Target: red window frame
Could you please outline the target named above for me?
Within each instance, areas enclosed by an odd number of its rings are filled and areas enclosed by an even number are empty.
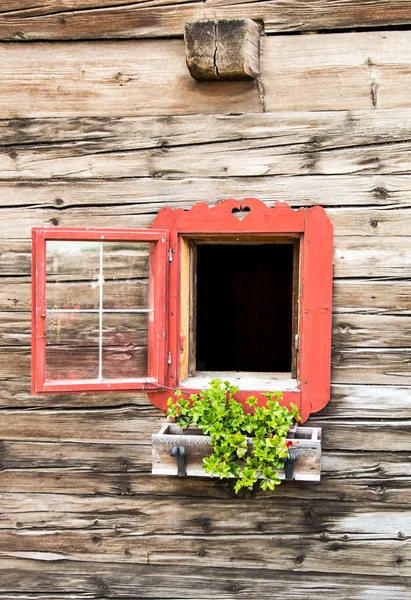
[[[166,341],[167,323],[166,319],[167,297],[168,231],[160,229],[62,228],[34,228],[32,232],[32,393],[53,392],[97,391],[141,389],[156,389],[166,383]],[[140,379],[62,380],[46,380],[46,244],[47,240],[76,241],[122,241],[151,242],[154,247],[150,252],[149,276],[150,280],[150,304],[154,309],[154,319],[149,319],[148,336],[148,378]]]
[[[180,327],[180,293],[183,238],[199,235],[213,236],[234,235],[241,241],[241,236],[278,235],[292,234],[300,237],[299,334],[300,345],[298,355],[298,383],[295,389],[283,392],[283,403],[287,405],[292,402],[298,406],[304,422],[311,413],[319,411],[328,403],[330,396],[331,356],[333,251],[333,227],[322,207],[292,209],[287,203],[278,202],[271,208],[257,198],[247,198],[241,201],[231,199],[225,200],[212,207],[205,203],[198,203],[189,210],[164,208],[157,215],[152,227],[167,229],[170,234],[170,249],[175,259],[170,264],[169,297],[168,352],[172,358],[167,380],[169,388],[178,388],[180,384],[180,362],[178,358],[183,348]],[[165,409],[171,392],[167,389],[149,394],[150,399],[158,408]],[[256,395],[262,404],[267,400],[261,395],[268,390],[240,390],[236,397],[242,403],[251,394]],[[240,220],[234,214],[242,210],[244,219]],[[199,393],[198,389],[183,389],[189,393]]]
[[[180,356],[184,343],[181,336],[180,304],[183,241],[196,236],[235,236],[241,242],[241,236],[275,236],[287,235],[298,236],[300,240],[299,289],[299,323],[298,382],[294,389],[283,391],[283,404],[296,403],[304,420],[327,405],[330,395],[333,244],[333,227],[322,207],[291,209],[287,203],[278,202],[271,208],[256,198],[247,198],[241,201],[230,199],[211,207],[204,203],[198,203],[189,210],[164,208],[158,214],[151,229],[34,228],[33,233],[33,257],[32,280],[33,284],[32,349],[32,393],[51,392],[97,391],[141,389],[149,391],[149,397],[155,406],[165,409],[172,391],[180,386]],[[46,240],[101,240],[103,235],[105,240],[115,241],[132,240],[144,242],[155,242],[155,251],[150,262],[150,280],[154,281],[154,321],[149,328],[148,339],[149,378],[144,379],[110,380],[79,380],[45,381],[46,344],[45,340]],[[264,404],[263,393],[270,390],[241,389],[236,398],[242,402],[252,393]],[[241,221],[235,215],[236,211],[243,211]],[[184,389],[189,393],[198,393],[198,389]]]

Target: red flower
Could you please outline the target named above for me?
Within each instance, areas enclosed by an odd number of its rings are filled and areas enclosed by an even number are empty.
[[[292,446],[293,444],[293,442],[291,441],[287,441],[286,443],[286,447],[288,448]]]

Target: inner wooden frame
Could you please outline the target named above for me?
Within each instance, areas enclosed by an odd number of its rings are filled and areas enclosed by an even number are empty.
[[[256,235],[233,236],[227,235],[218,236],[196,235],[188,237],[182,236],[180,240],[181,254],[180,301],[180,333],[182,341],[180,359],[180,387],[187,387],[197,386],[204,387],[211,379],[216,378],[228,379],[247,389],[251,386],[275,387],[275,389],[298,389],[298,359],[297,355],[299,346],[298,326],[299,320],[300,276],[300,235],[279,235],[271,236],[254,234]],[[197,370],[196,352],[197,344],[196,338],[197,322],[196,314],[197,284],[197,266],[196,261],[198,244],[221,245],[253,245],[284,244],[293,245],[293,251],[291,341],[291,371],[285,373],[277,371],[268,372],[220,371],[203,371]]]

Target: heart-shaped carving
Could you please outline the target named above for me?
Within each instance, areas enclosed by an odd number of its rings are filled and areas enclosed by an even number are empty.
[[[234,207],[232,210],[232,214],[236,217],[241,221],[249,214],[251,209],[247,206],[244,206],[244,207],[237,208],[239,207]]]

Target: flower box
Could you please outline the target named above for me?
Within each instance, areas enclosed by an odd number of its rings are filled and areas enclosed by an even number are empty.
[[[174,447],[184,447],[184,456],[186,476],[208,476],[202,468],[202,462],[203,458],[212,454],[211,437],[202,434],[198,428],[191,427],[184,429],[173,423],[167,421],[161,428],[158,434],[152,435],[152,474],[157,475],[178,475],[178,457],[171,455]],[[321,461],[321,428],[295,426],[288,434],[288,438],[293,442],[292,449],[295,454],[295,461],[293,467],[292,479],[316,482],[320,481]],[[286,479],[283,468],[278,473],[279,479]],[[248,438],[248,445],[252,447],[252,438]]]

